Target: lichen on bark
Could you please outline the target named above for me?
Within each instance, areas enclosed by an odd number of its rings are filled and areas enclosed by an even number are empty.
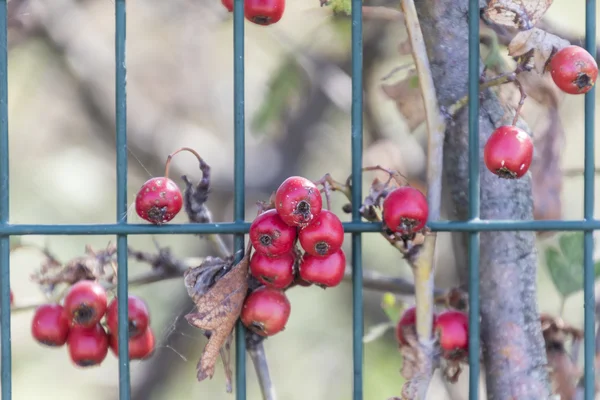
[[[537,304],[536,287],[537,261],[534,232],[482,232],[481,237],[480,263],[481,325],[483,356],[488,398],[495,400],[537,400],[549,398],[550,394],[546,357]],[[439,104],[448,107],[467,94],[468,68],[468,0],[423,0],[416,3],[429,57]],[[533,220],[532,184],[530,174],[518,180],[501,179],[486,170],[480,150],[481,219]],[[465,220],[468,214],[468,133],[467,112],[464,108],[447,126],[444,152],[445,192],[451,194],[450,219]],[[507,112],[491,89],[481,92],[481,105],[479,123],[481,149],[494,129],[504,123]],[[465,233],[454,233],[453,240],[455,252],[463,268],[461,272],[463,285],[467,274],[467,239]],[[529,132],[527,125],[520,119],[519,126]]]

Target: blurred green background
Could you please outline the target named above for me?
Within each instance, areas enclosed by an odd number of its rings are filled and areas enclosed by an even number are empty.
[[[9,67],[11,223],[106,223],[115,221],[114,83],[114,3],[106,0],[12,0]],[[231,221],[233,186],[233,79],[232,18],[217,0],[195,2],[184,0],[132,0],[127,2],[128,128],[130,148],[128,196],[132,204],[137,190],[150,176],[162,174],[167,154],[184,145],[197,149],[212,167],[214,192],[209,202],[216,220]],[[255,201],[266,199],[287,175],[301,174],[316,180],[328,171],[340,181],[350,174],[350,22],[345,16],[334,16],[317,1],[287,0],[285,15],[279,23],[267,28],[246,23],[247,220],[256,214]],[[293,312],[285,332],[268,339],[265,344],[272,375],[280,400],[348,400],[352,390],[352,332],[351,287],[347,282],[334,289],[302,288],[289,291]],[[179,315],[190,306],[181,280],[171,280],[131,290],[148,301],[159,346],[152,360],[130,363],[134,399],[234,399],[226,393],[220,361],[213,380],[197,383],[194,368],[206,341],[200,332],[189,327]],[[424,172],[423,125],[410,132],[410,125],[381,89],[382,78],[395,68],[408,63],[412,56],[397,51],[407,35],[400,20],[365,19],[365,164],[384,164],[417,178]],[[12,316],[14,399],[118,399],[118,363],[111,353],[99,368],[79,369],[72,366],[65,348],[47,350],[34,342],[30,334],[31,311]],[[365,400],[386,399],[400,393],[402,382],[399,372],[402,363],[391,330],[381,339],[365,345]],[[562,97],[559,109],[567,138],[560,159],[563,168],[583,167],[583,96]],[[34,250],[18,250],[11,257],[11,283],[17,306],[45,299],[28,278],[41,264],[42,256]],[[409,277],[411,273],[395,251],[377,235],[363,236],[364,268]],[[102,250],[115,237],[28,237],[23,243],[48,246],[63,262],[82,254],[86,244]],[[548,13],[546,20],[575,37],[583,35],[584,3],[556,0]],[[179,258],[205,256],[212,248],[195,236],[156,236],[161,246],[169,246]],[[562,195],[564,219],[583,218],[583,177],[565,178]],[[458,283],[446,233],[440,239],[437,286],[449,287]],[[545,268],[539,270],[541,311],[557,313],[561,302]],[[386,319],[380,308],[381,293],[366,290],[365,295],[365,329]],[[564,317],[567,322],[582,326],[582,293],[567,300]],[[194,158],[181,156],[174,160],[173,178],[183,173],[199,178]],[[131,236],[128,243],[138,250],[155,251],[151,236]],[[252,365],[248,359],[248,400],[261,399]],[[434,380],[431,399],[450,398],[440,380]],[[133,277],[149,267],[132,261],[129,272]],[[465,379],[452,389],[454,399],[460,399]],[[346,220],[340,210],[344,199],[334,195],[334,209]],[[397,6],[396,2],[374,1],[373,5]],[[130,222],[141,222],[134,212],[129,213]],[[540,240],[540,246],[555,241],[556,237]],[[183,212],[173,222],[186,222]],[[365,189],[373,176],[365,175]],[[349,255],[349,234],[345,246]]]

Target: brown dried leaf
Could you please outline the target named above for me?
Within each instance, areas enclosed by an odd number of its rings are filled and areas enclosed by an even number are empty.
[[[190,268],[184,275],[184,282],[190,296],[196,305],[196,312],[187,314],[185,318],[191,325],[210,332],[210,338],[204,349],[202,356],[197,366],[197,377],[199,382],[207,378],[212,378],[217,358],[221,354],[225,367],[226,373],[229,369],[229,357],[224,358],[222,349],[229,339],[236,322],[239,317],[248,288],[248,265],[251,248],[249,244],[244,258],[228,272],[207,289],[207,281],[213,276],[214,270],[218,270],[223,264],[223,260],[219,265],[219,259],[212,257],[209,264],[204,263],[200,267]],[[212,270],[206,279],[207,267]]]
[[[382,89],[387,97],[396,102],[397,109],[406,121],[410,131],[412,131],[425,121],[425,112],[423,104],[423,100],[418,80],[417,74],[415,70],[411,70],[406,77],[402,80],[393,84],[382,84]]]
[[[513,57],[528,56],[531,51],[533,51],[532,56],[535,70],[541,74],[545,72],[548,61],[555,52],[571,44],[569,42],[555,35],[538,28],[534,28],[529,30],[517,33],[511,41],[508,46],[509,55]]]
[[[490,0],[484,11],[485,17],[496,24],[524,30],[532,29],[535,25],[543,16],[551,5],[554,0]]]

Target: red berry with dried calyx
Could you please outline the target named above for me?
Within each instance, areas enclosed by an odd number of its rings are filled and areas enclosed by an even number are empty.
[[[309,254],[316,256],[327,256],[336,252],[341,248],[344,238],[344,230],[341,220],[331,211],[324,209],[316,215],[308,226],[300,230],[298,236],[301,247]]]
[[[574,45],[571,45],[559,50],[552,58],[548,66],[553,80],[559,89],[568,94],[582,94],[586,93],[594,87],[598,74],[598,66],[593,56],[582,47]]]
[[[57,304],[45,304],[40,306],[36,309],[32,319],[31,330],[32,335],[35,340],[44,345],[52,347],[60,347],[66,343],[70,328],[69,321],[65,315],[63,307]]]
[[[171,179],[164,177],[156,177],[150,179],[143,184],[137,194],[135,202],[135,208],[139,217],[151,223],[159,225],[170,221],[181,211],[183,204],[183,199],[182,194],[178,186]]]
[[[468,316],[463,312],[452,310],[443,312],[439,315],[435,323],[435,330],[439,337],[439,342],[440,346],[443,351],[443,356],[451,359],[462,354],[468,350],[468,325]]]
[[[382,206],[383,210],[382,212],[385,225],[391,230],[402,235],[410,235],[419,231],[424,228],[428,218],[428,206],[426,197],[416,188],[409,186],[402,186],[391,191],[385,198]]]
[[[70,288],[65,297],[64,302],[64,308],[65,314],[72,325],[78,325],[84,327],[92,327],[98,323],[105,314],[107,307],[107,297],[106,290],[99,283],[88,280],[84,280],[76,283]]]
[[[345,254],[341,248],[337,251],[327,256],[316,256],[305,253],[299,268],[299,276],[303,281],[317,285],[323,288],[334,287],[340,284],[344,276],[346,265],[346,259]]]
[[[251,257],[249,269],[251,274],[264,285],[278,289],[283,289],[289,286],[294,281],[294,269],[295,257],[293,251],[284,254],[276,257],[270,257],[263,253],[256,251]]]
[[[144,359],[149,357],[153,354],[155,347],[155,337],[152,329],[149,327],[138,336],[130,338],[128,342],[129,354],[129,360]],[[110,348],[114,355],[118,357],[118,335],[115,333],[111,333],[109,339]]]
[[[416,326],[417,313],[416,306],[412,306],[404,311],[396,327],[396,337],[400,345],[407,345],[409,344],[406,338],[406,334],[409,330],[413,330],[416,335]],[[434,312],[433,317],[432,333],[433,333],[437,319],[437,316]]]
[[[97,324],[90,328],[86,328],[78,326],[72,328],[67,339],[67,345],[71,359],[75,365],[82,367],[89,367],[99,365],[105,358],[107,354],[109,345],[109,338],[102,325]]]
[[[265,26],[273,24],[277,22],[282,18],[285,7],[285,0],[244,0],[244,12],[246,19],[256,24]]]
[[[284,292],[277,289],[265,287],[261,287],[251,293],[245,300],[240,317],[242,322],[248,329],[261,336],[271,336],[284,330],[291,312],[291,306],[289,301]]]
[[[148,308],[145,302],[137,296],[133,295],[129,295],[127,304],[128,304],[129,337],[135,337],[144,333],[149,325],[150,317]],[[118,300],[116,296],[108,306],[106,313],[106,320],[109,331],[113,334],[117,334],[118,330]]]
[[[317,215],[322,211],[322,198],[318,187],[311,181],[303,177],[297,176],[292,176],[283,181],[275,193],[275,207],[282,220],[289,225],[302,228],[308,225],[313,219]]]
[[[293,246],[297,236],[296,228],[288,225],[283,221],[275,209],[271,209],[257,216],[250,227],[249,234],[250,240],[256,251],[261,252],[269,256],[278,256],[290,252]]]
[[[529,169],[533,158],[534,147],[530,136],[523,130],[514,126],[501,126],[493,132],[487,141],[484,147],[484,161],[487,168],[493,173],[502,178],[509,179],[516,179],[525,175]]]

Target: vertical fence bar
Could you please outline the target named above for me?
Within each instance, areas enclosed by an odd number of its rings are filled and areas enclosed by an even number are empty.
[[[8,59],[7,30],[7,0],[1,0],[0,5],[0,225],[9,222],[9,149],[8,126],[8,88],[7,63]],[[12,394],[11,361],[12,363],[11,346],[10,291],[10,236],[0,236],[0,309],[1,343],[0,347],[1,355],[1,386],[2,400],[10,400]]]
[[[352,0],[352,94],[351,127],[352,177],[352,222],[360,222],[361,218],[358,206],[362,203],[362,158],[363,136],[363,38],[362,11],[362,0]],[[363,400],[363,338],[364,324],[362,287],[363,283],[362,258],[362,237],[360,232],[354,232],[352,236],[352,275],[353,297],[353,400]]]
[[[117,222],[127,225],[127,211],[128,207],[127,192],[127,128],[126,85],[126,0],[115,0],[115,48],[116,96],[115,100],[116,114],[117,191]],[[117,235],[117,243],[118,283],[117,287],[118,309],[119,395],[120,400],[130,400],[130,373],[128,340],[129,336],[128,327],[128,240],[126,234]]]
[[[478,0],[469,0],[469,65],[468,69],[469,79],[468,83],[469,153],[469,220],[478,219],[480,214],[480,190],[479,153],[479,77],[480,73],[479,24],[480,13]],[[480,240],[479,232],[470,232],[469,237],[469,247],[468,251],[469,261],[469,388],[469,400],[477,400],[479,392],[479,375],[480,371],[479,356],[480,329],[479,324],[479,262]]]
[[[595,395],[595,289],[594,261],[593,256],[594,247],[593,230],[584,232],[584,400],[593,400]],[[584,185],[584,219],[589,220],[594,220],[595,164],[595,87],[585,95],[585,104],[584,108],[585,116]],[[586,0],[586,31],[585,46],[589,54],[596,55],[596,0]]]
[[[244,67],[244,0],[234,0],[234,26],[233,30],[234,36],[234,113],[235,117],[234,132],[234,218],[236,222],[243,222],[245,218],[245,90]],[[236,351],[236,400],[246,400],[246,352],[245,329],[242,323],[238,320],[235,331]],[[236,254],[236,262],[242,258],[244,250],[244,234],[237,234],[234,240],[234,250]]]

